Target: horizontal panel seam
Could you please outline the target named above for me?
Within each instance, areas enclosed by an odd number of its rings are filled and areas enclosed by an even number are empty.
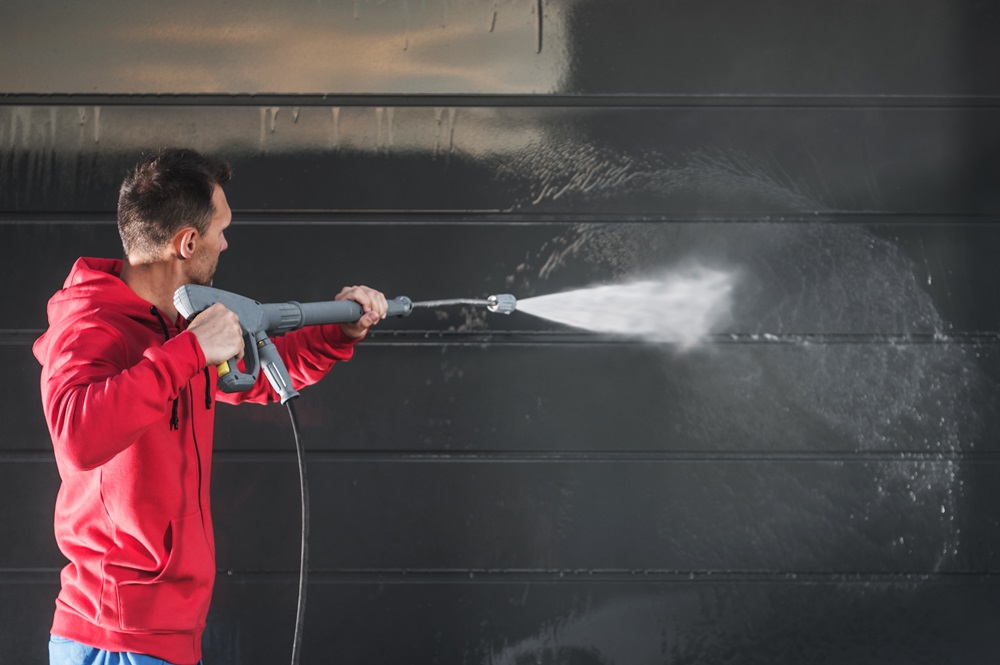
[[[703,584],[713,582],[767,584],[777,583],[794,584],[872,585],[921,584],[976,584],[1000,582],[1000,576],[992,571],[915,572],[911,571],[885,572],[828,572],[750,571],[730,570],[726,571],[663,569],[531,569],[501,570],[471,568],[467,569],[352,569],[310,570],[310,584],[381,584],[388,583],[411,584],[460,583],[465,584],[488,583],[635,583],[646,584],[650,582]],[[289,583],[298,578],[294,570],[217,570],[218,581],[230,581],[266,583]],[[58,583],[59,568],[25,568],[7,567],[0,570],[0,584],[25,583]]]
[[[754,463],[758,462],[856,464],[893,462],[910,463],[975,463],[994,464],[1000,462],[1000,452],[971,451],[938,452],[916,451],[818,451],[814,452],[772,451],[560,451],[534,452],[512,451],[475,452],[435,451],[420,452],[408,451],[350,451],[315,451],[305,453],[308,462],[322,464],[340,463],[489,464],[556,463],[590,464],[597,463]],[[295,450],[235,451],[215,449],[214,454],[217,463],[253,463],[296,462]],[[56,464],[50,451],[1,451],[0,464],[41,463]]]
[[[579,332],[514,330],[471,332],[455,332],[435,330],[402,330],[398,331],[373,331],[365,341],[364,346],[402,347],[417,346],[568,346],[627,346],[672,349],[674,344],[657,344],[638,338],[626,338],[596,333]],[[986,347],[1000,345],[1000,331],[979,332],[874,333],[868,332],[846,333],[747,333],[739,332],[708,335],[703,338],[704,347],[723,345],[769,346],[774,345],[798,347],[851,345],[862,346],[967,346]],[[31,345],[46,330],[39,328],[0,329],[0,345]]]
[[[601,108],[938,108],[990,108],[1000,106],[1000,95],[920,95],[888,94],[869,95],[845,94],[744,94],[732,93],[698,94],[665,93],[659,94],[608,93],[556,94],[498,94],[464,93],[436,94],[328,94],[314,93],[292,94],[265,94],[237,93],[229,94],[175,93],[147,94],[8,93],[0,95],[0,105],[188,106],[232,106],[407,107]]]
[[[567,213],[483,210],[441,211],[303,209],[258,211],[233,209],[234,218],[240,226],[269,226],[282,227],[291,225],[314,226],[423,226],[449,228],[460,226],[514,227],[552,225],[575,227],[585,224],[651,224],[656,223],[746,225],[806,225],[829,224],[881,227],[915,226],[920,227],[934,226],[950,229],[958,227],[987,227],[1000,225],[1000,213],[939,213],[867,211],[827,211],[797,214],[779,212],[765,213],[699,214],[694,212],[658,213]],[[0,226],[64,225],[69,226],[109,226],[117,224],[114,210],[71,213],[46,211],[0,211]],[[323,217],[336,217],[336,219],[318,219]]]

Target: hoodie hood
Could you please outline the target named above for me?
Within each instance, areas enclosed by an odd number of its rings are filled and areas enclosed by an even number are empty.
[[[151,310],[152,305],[137,295],[121,278],[122,260],[118,259],[92,258],[82,257],[75,262],[61,289],[50,298],[47,307],[49,329],[34,344],[33,351],[37,360],[43,364],[49,356],[51,342],[66,328],[74,325],[80,318],[91,315],[96,311],[110,312],[138,321],[154,330],[161,330],[161,324]],[[171,328],[171,334],[176,333],[176,328]]]

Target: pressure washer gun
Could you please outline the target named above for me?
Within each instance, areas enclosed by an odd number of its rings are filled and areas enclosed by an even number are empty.
[[[307,326],[340,323],[352,323],[360,319],[364,313],[361,304],[351,300],[344,300],[303,303],[292,301],[283,303],[263,304],[249,298],[215,288],[197,285],[184,285],[175,291],[173,300],[178,311],[188,320],[219,301],[237,315],[243,332],[245,372],[239,371],[236,357],[218,366],[219,389],[228,394],[247,390],[255,384],[261,369],[272,386],[279,395],[282,404],[299,395],[293,386],[286,368],[269,336],[294,330]],[[413,305],[409,298],[403,296],[388,300],[388,316],[404,317],[411,313]]]

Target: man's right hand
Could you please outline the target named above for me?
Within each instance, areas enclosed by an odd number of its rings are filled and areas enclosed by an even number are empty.
[[[242,333],[237,315],[220,303],[216,303],[194,317],[187,329],[196,336],[209,366],[218,365],[234,358],[242,358],[244,353],[244,345]]]

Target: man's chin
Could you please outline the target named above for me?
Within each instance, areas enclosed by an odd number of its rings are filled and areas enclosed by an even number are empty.
[[[211,287],[214,281],[212,277],[206,278],[189,277],[188,284],[196,285],[200,286]]]

